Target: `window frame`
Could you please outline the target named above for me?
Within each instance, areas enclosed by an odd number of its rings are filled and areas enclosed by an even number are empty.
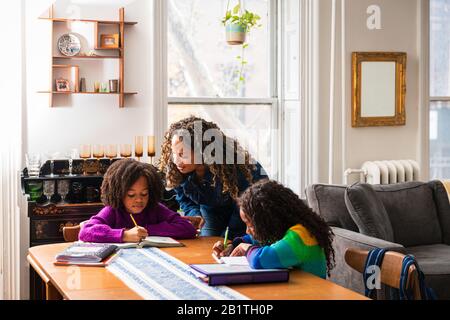
[[[427,180],[433,178],[431,175],[432,170],[431,153],[431,133],[432,133],[430,125],[431,115],[431,103],[441,102],[443,103],[450,102],[450,96],[435,96],[431,95],[431,65],[430,61],[431,57],[431,31],[432,33],[431,24],[431,0],[426,0],[422,5],[422,15],[423,13],[422,21],[423,25],[422,26],[425,35],[422,39],[422,45],[426,45],[422,60],[424,67],[422,67],[426,73],[422,80],[426,82],[428,86],[424,90],[424,94],[425,92],[427,97],[426,110],[426,114],[423,119],[427,121],[422,121],[423,125],[423,129],[426,133],[426,139],[423,143],[426,148],[425,158],[422,158],[422,162],[426,165],[427,172],[424,175]]]
[[[271,106],[271,127],[273,134],[271,134],[271,155],[272,167],[271,178],[277,180],[281,177],[280,172],[282,140],[280,119],[282,119],[282,114],[279,90],[280,79],[279,66],[280,68],[279,57],[279,43],[280,39],[278,30],[281,17],[279,13],[280,0],[268,0],[269,16],[268,20],[269,26],[269,57],[268,61],[269,67],[269,93],[267,98],[234,98],[212,97],[174,97],[166,96],[167,106],[164,111],[166,122],[165,120],[166,128],[169,124],[167,115],[168,109],[171,105],[179,105],[190,106],[207,105],[213,107],[224,107],[236,105],[258,105]],[[166,66],[168,66],[167,59],[168,56],[167,45],[164,54],[166,58]],[[168,86],[168,74],[164,85]],[[165,7],[167,17],[167,4]],[[166,39],[167,37],[167,27],[166,29]]]

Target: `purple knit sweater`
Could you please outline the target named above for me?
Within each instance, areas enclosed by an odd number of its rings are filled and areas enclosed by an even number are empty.
[[[110,243],[122,243],[123,233],[125,229],[131,229],[135,226],[129,214],[119,209],[115,209],[108,206],[101,210],[98,214],[92,217],[82,228],[79,235],[79,240],[87,242]],[[153,209],[146,208],[142,213],[133,215],[138,225],[146,228],[148,232],[149,236],[163,236],[172,237],[178,239],[183,239],[194,238],[196,235],[196,230],[188,220],[184,219],[178,214],[170,210],[160,203]]]

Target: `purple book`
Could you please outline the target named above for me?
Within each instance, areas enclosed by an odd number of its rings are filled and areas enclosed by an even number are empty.
[[[220,264],[193,264],[189,266],[200,273],[202,280],[207,281],[210,286],[235,284],[254,283],[285,282],[289,280],[289,269],[253,269],[248,266],[244,266]]]

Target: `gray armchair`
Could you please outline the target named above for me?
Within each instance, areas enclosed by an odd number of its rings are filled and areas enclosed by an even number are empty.
[[[318,184],[309,186],[306,191],[307,199],[309,206],[326,220],[332,227],[335,234],[334,245],[336,257],[336,265],[331,274],[330,280],[338,284],[361,293],[365,293],[361,274],[349,267],[344,260],[345,251],[349,248],[358,248],[364,250],[370,250],[374,248],[383,248],[414,255],[426,277],[427,285],[434,289],[439,299],[450,299],[450,205],[446,190],[440,181],[433,181],[428,183],[413,182],[389,185],[375,185],[357,184],[350,187],[333,185]]]

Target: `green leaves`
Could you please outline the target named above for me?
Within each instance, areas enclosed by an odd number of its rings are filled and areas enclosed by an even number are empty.
[[[241,56],[237,56],[236,59],[242,64],[240,65],[244,65],[248,64],[248,61],[244,60]]]
[[[227,24],[225,23],[232,18],[232,16],[231,11],[227,11],[225,16],[222,21],[223,24]]]
[[[237,24],[246,31],[244,32],[250,32],[251,28],[256,27],[261,27],[262,25],[258,23],[261,19],[261,17],[255,13],[247,10],[243,11],[241,5],[240,0],[237,5],[230,10],[228,10],[229,6],[229,1],[225,15],[222,20],[223,25],[226,26],[230,24]],[[234,71],[239,80],[237,86],[245,82],[244,72],[245,66],[249,63],[245,58],[245,49],[247,49],[249,45],[248,43],[242,43],[242,54],[237,56],[236,57],[240,65],[239,70]]]
[[[237,4],[233,9],[233,14],[236,15],[239,13],[240,9],[240,4]]]
[[[227,10],[222,22],[225,26],[227,23],[238,24],[248,32],[249,32],[252,27],[260,27],[261,25],[257,23],[260,21],[261,17],[254,13],[247,10],[244,12],[242,12],[240,4],[238,4],[231,10]]]

